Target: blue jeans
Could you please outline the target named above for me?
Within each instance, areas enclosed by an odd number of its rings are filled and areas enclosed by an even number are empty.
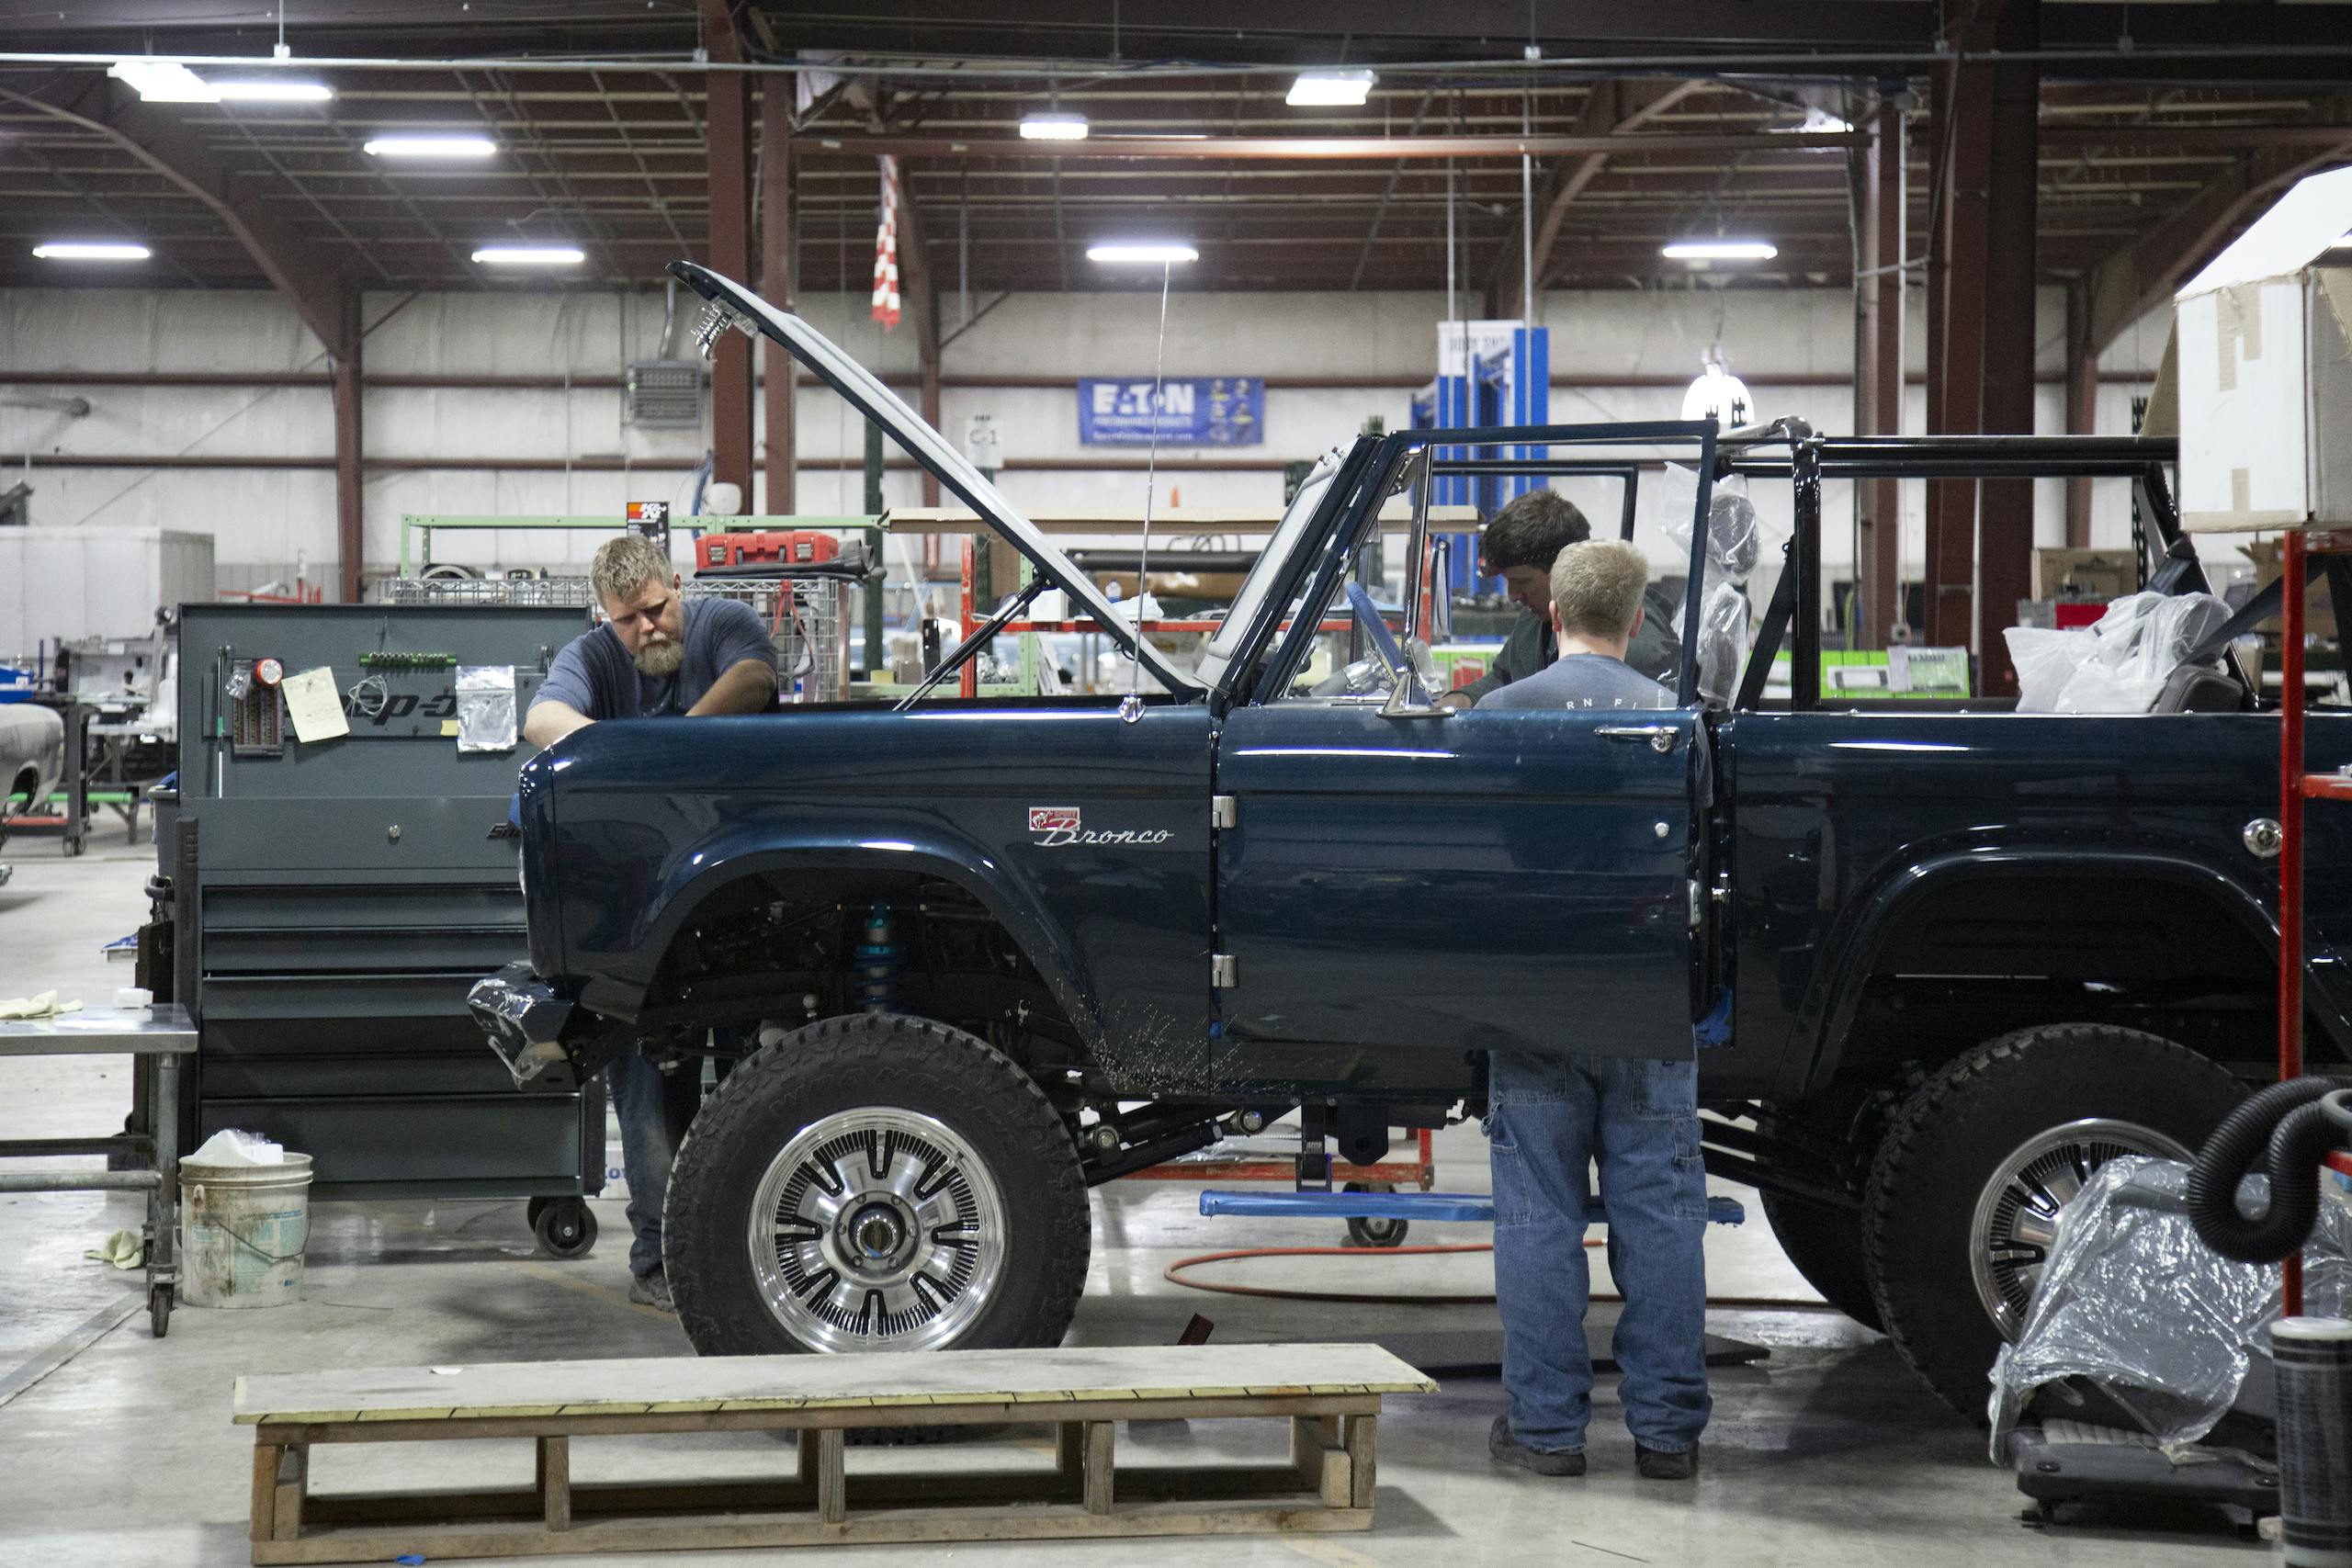
[[[672,1163],[700,1100],[700,1060],[690,1058],[665,1073],[632,1047],[616,1056],[606,1069],[607,1082],[620,1128],[624,1164],[629,1192],[627,1213],[633,1234],[628,1260],[633,1275],[642,1280],[663,1272],[662,1211]]]
[[[1613,1339],[1627,1426],[1642,1447],[1670,1453],[1694,1446],[1710,1415],[1703,1348],[1705,1192],[1695,1100],[1695,1063],[1492,1052],[1488,1133],[1496,1213],[1495,1252],[1498,1299],[1505,1331],[1504,1380],[1512,1433],[1527,1448],[1572,1452],[1584,1449],[1594,1378],[1583,1329],[1590,1284],[1584,1242],[1590,1163],[1598,1160],[1613,1275],[1626,1301]]]

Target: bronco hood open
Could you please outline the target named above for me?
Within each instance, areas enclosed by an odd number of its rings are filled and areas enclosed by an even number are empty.
[[[1141,638],[1090,577],[1065,556],[962,455],[877,378],[797,315],[779,310],[739,283],[697,264],[681,261],[669,264],[670,273],[729,316],[731,324],[774,340],[872,422],[881,426],[911,458],[1021,551],[1053,585],[1062,589],[1168,691],[1181,694],[1204,690],[1200,682],[1176,670],[1156,648]]]

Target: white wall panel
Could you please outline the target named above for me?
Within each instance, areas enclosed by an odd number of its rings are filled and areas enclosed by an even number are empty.
[[[1555,375],[1580,382],[1614,377],[1683,378],[1720,340],[1736,374],[1805,382],[1757,389],[1761,414],[1798,413],[1833,434],[1850,428],[1851,296],[1843,289],[1722,292],[1703,286],[1640,292],[1555,292],[1544,300]],[[0,366],[116,372],[322,372],[322,351],[284,302],[267,292],[0,290]],[[945,348],[947,376],[1047,376],[1072,385],[1038,389],[945,389],[942,422],[958,442],[972,413],[994,414],[1008,458],[1131,462],[1142,452],[1079,446],[1074,381],[1081,376],[1148,374],[1159,305],[1151,290],[1008,297]],[[504,288],[469,294],[367,297],[371,374],[616,377],[628,360],[654,355],[662,333],[662,291],[551,293]],[[211,529],[224,585],[290,575],[299,559],[315,581],[334,576],[334,504],[332,470],[35,468],[35,513],[43,524]],[[1194,294],[1180,282],[1169,303],[1168,373],[1397,378],[1431,373],[1442,293]],[[616,389],[377,389],[365,398],[366,443],[372,457],[695,462],[707,450],[707,433],[624,427]],[[332,400],[324,389],[86,387],[90,417],[0,409],[0,462],[13,469],[28,454],[332,457]],[[371,470],[365,486],[366,553],[371,572],[396,561],[402,513],[616,513],[627,500],[687,501],[693,476],[680,468],[571,471]],[[1277,505],[1279,471],[1182,472],[1183,462],[1306,458],[1351,436],[1375,413],[1396,429],[1407,423],[1409,392],[1396,387],[1271,389],[1263,446],[1227,450],[1163,447],[1162,504],[1198,507]],[[798,391],[799,506],[811,513],[861,510],[864,430],[828,389]],[[911,396],[916,348],[911,324],[884,333],[855,293],[804,297],[803,313]],[[1001,484],[1017,503],[1040,510],[1140,507],[1144,476],[1129,470],[1014,471]],[[1679,387],[1555,386],[1552,414],[1561,420],[1673,417]],[[596,539],[503,533],[436,551],[456,559],[578,566]],[[2130,328],[2104,359],[2107,373],[2153,373],[2170,320],[2162,309]],[[2064,298],[2044,288],[2037,301],[2037,358],[2045,376],[2063,367]],[[1850,496],[1831,486],[1823,555],[1833,574],[1849,569]],[[2094,543],[2128,539],[2128,488],[2095,486]],[[2098,398],[2100,432],[2127,432],[2132,385],[2107,383]],[[2055,543],[2064,533],[2059,486],[2038,486],[2036,538]],[[1905,494],[1905,570],[1917,571],[1923,537],[1921,486]],[[1924,295],[1912,291],[1907,353],[1914,375],[1924,371]],[[2042,429],[2062,428],[2063,395],[2045,382],[2036,399]],[[893,470],[884,487],[891,505],[919,500],[918,476]],[[1604,486],[1569,491],[1601,521],[1615,515]],[[677,337],[686,344],[701,305],[682,291]],[[1769,524],[1786,528],[1785,495],[1760,497]],[[1924,391],[1909,390],[1910,429],[1924,425]],[[960,321],[952,288],[943,302],[950,333]]]

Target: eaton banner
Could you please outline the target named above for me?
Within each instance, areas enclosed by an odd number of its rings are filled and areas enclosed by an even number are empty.
[[[1161,446],[1228,446],[1263,444],[1264,381],[1259,377],[1172,378],[1160,382],[1157,436]],[[1148,378],[1081,378],[1078,384],[1080,443],[1090,446],[1148,446],[1153,438],[1153,381]]]

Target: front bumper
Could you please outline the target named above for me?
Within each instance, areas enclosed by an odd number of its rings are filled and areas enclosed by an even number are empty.
[[[561,1093],[578,1089],[582,1075],[560,1036],[576,1011],[576,1003],[563,998],[534,974],[528,963],[515,963],[477,982],[469,994],[469,1006],[491,1044],[507,1066],[518,1089],[527,1092]]]

